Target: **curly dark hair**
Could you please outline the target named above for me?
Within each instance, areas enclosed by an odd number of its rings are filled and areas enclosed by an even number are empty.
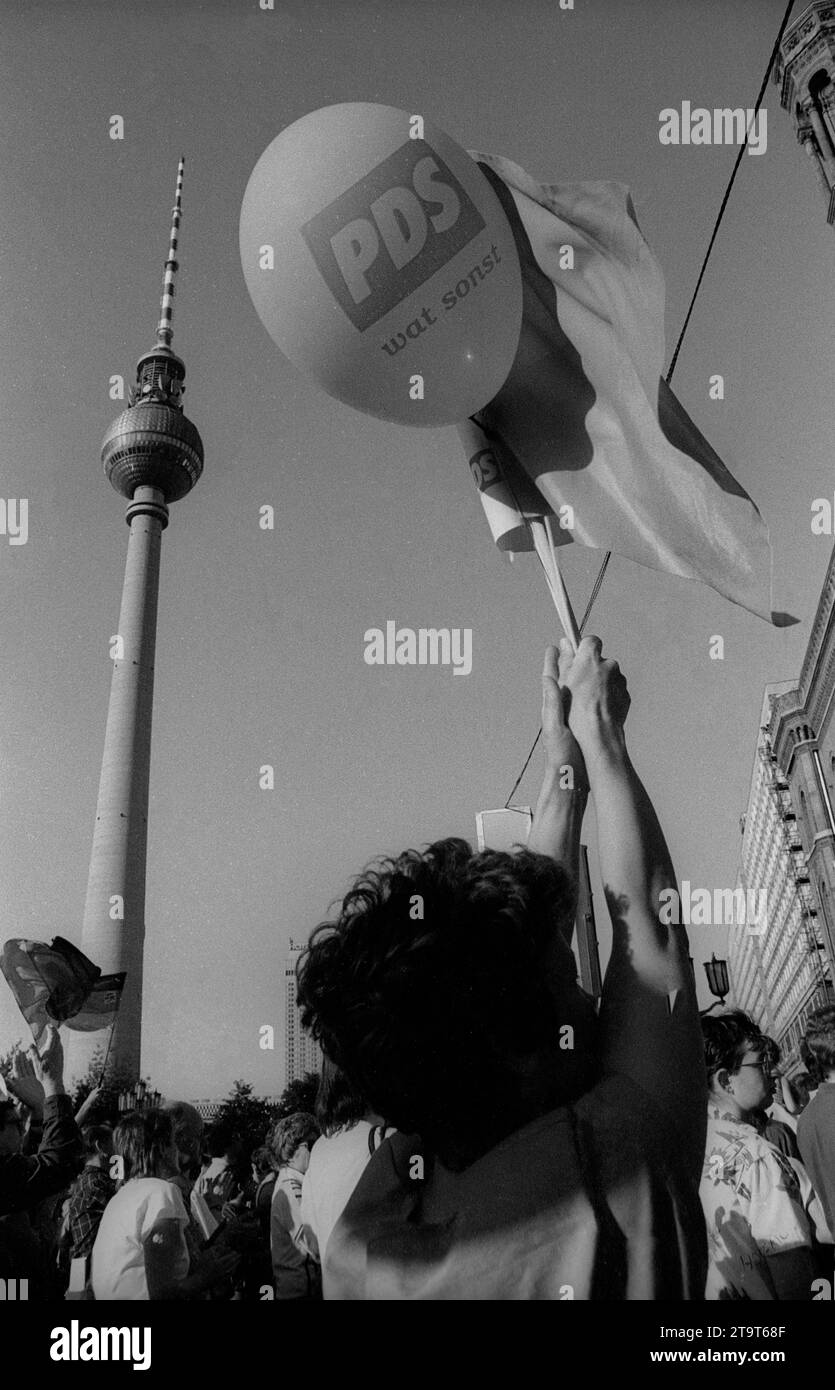
[[[835,1004],[827,1004],[810,1013],[807,1019],[804,1041],[804,1060],[813,1065],[816,1079],[824,1082],[828,1072],[835,1068]]]
[[[721,1068],[733,1073],[737,1071],[746,1051],[752,1048],[760,1048],[767,1061],[775,1045],[763,1035],[753,1019],[740,1010],[730,1010],[725,1013],[703,1017],[701,1021],[704,1041],[705,1059],[708,1083]]]
[[[520,1114],[519,1062],[554,1044],[566,1015],[547,976],[548,957],[559,929],[573,920],[577,893],[569,874],[552,859],[526,850],[474,852],[466,841],[452,837],[367,868],[344,899],[337,921],[316,927],[298,966],[298,995],[304,1024],[377,1113],[406,1133],[417,1133],[452,1167],[459,1137],[480,1152],[533,1116]],[[566,946],[559,963],[560,985],[578,996],[574,958]]]

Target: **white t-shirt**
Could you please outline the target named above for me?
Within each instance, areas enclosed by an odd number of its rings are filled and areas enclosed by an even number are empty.
[[[459,1174],[431,1161],[414,1136],[395,1135],[371,1158],[330,1237],[323,1273],[324,1297],[333,1300],[670,1300],[702,1300],[707,1260],[705,1229],[696,1183],[703,1150],[676,1133],[672,1122],[640,1087],[623,1075],[605,1078],[573,1107],[554,1110],[511,1135]]]
[[[189,1219],[180,1191],[172,1183],[158,1178],[144,1177],[127,1181],[110,1201],[105,1209],[92,1251],[91,1280],[95,1299],[99,1301],[118,1300],[149,1300],[145,1268],[143,1241],[160,1220],[174,1219],[180,1223],[181,1249],[175,1267],[176,1276],[184,1279],[188,1271],[189,1259],[184,1233]]]
[[[373,1126],[368,1122],[363,1120],[330,1136],[322,1136],[316,1140],[310,1154],[309,1166],[303,1180],[301,1203],[301,1223],[303,1228],[312,1232],[316,1238],[320,1260],[323,1262],[330,1235],[370,1159],[369,1136]]]

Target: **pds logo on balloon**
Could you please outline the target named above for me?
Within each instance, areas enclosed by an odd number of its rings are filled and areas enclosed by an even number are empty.
[[[324,279],[356,327],[362,331],[372,325],[422,285],[485,228],[484,219],[450,168],[423,140],[411,140],[303,226],[301,232]]]
[[[335,398],[380,418],[421,426],[455,424],[485,407],[507,380],[518,346],[522,317],[521,272],[513,232],[497,195],[473,158],[425,118],[420,138],[412,138],[412,117],[404,111],[369,103],[348,103],[317,110],[295,122],[272,141],[254,167],[243,200],[240,227],[241,261],[249,293],[267,331],[289,359]]]

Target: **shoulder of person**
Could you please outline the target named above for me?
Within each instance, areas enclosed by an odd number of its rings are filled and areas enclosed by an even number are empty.
[[[368,1153],[368,1161],[357,1186],[364,1191],[383,1190],[399,1187],[414,1192],[418,1186],[430,1176],[434,1160],[418,1135],[409,1135],[393,1129],[373,1151]],[[366,1153],[369,1149],[368,1141],[370,1132],[365,1135]]]
[[[805,1121],[807,1125],[811,1123],[825,1123],[835,1111],[835,1083],[825,1083],[814,1092],[807,1104],[798,1116],[798,1126]]]
[[[175,1219],[188,1220],[188,1214],[179,1188],[171,1181],[159,1178],[148,1178],[137,1180],[145,1185],[137,1194],[137,1200],[143,1204],[145,1211],[152,1211],[162,1217],[169,1215]]]
[[[279,1202],[282,1198],[286,1199],[295,1193],[297,1183],[301,1189],[301,1175],[297,1175],[295,1171],[283,1166],[277,1173],[272,1195],[273,1204]]]
[[[300,1197],[302,1189],[304,1175],[297,1170],[293,1169],[288,1169],[285,1181],[286,1186],[292,1193],[295,1197]]]
[[[751,1146],[750,1185],[753,1193],[758,1191],[760,1195],[782,1191],[788,1196],[796,1196],[799,1189],[798,1177],[791,1159],[783,1153],[764,1136],[757,1133],[756,1139]]]

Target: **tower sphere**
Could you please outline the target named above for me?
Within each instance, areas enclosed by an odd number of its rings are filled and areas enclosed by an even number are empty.
[[[167,503],[179,500],[189,492],[201,476],[204,456],[202,441],[196,428],[177,407],[160,400],[141,400],[120,415],[108,429],[102,444],[102,461],[105,473],[115,489],[128,499],[133,497],[138,486],[150,486],[162,492]]]

